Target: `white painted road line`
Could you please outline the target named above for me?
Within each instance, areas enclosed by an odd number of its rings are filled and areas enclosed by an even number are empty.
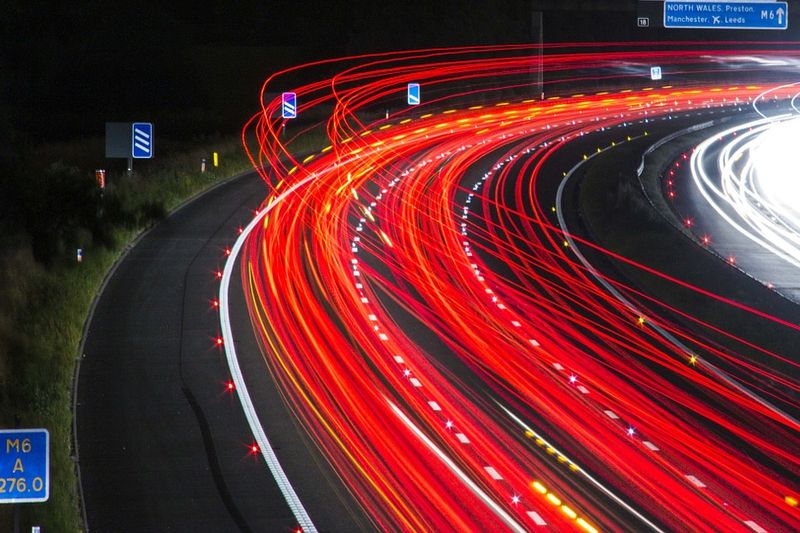
[[[766,530],[753,521],[749,520],[744,522],[745,526],[746,525],[758,533],[767,533],[767,530]]]
[[[534,522],[536,525],[541,526],[547,525],[546,521],[537,513],[533,511],[528,511],[527,514]]]
[[[483,469],[495,480],[501,480],[503,479],[501,475],[496,471],[496,469],[490,466],[487,466]]]
[[[229,298],[229,288],[236,260],[247,238],[257,224],[281,201],[287,196],[316,177],[312,174],[288,189],[252,220],[236,240],[224,268],[219,290],[220,314],[220,322],[224,349],[229,370],[244,412],[254,438],[264,459],[282,494],[302,530],[306,532],[317,532],[316,528],[279,463],[257,414],[239,365],[230,321]]]
[[[619,417],[617,414],[610,410],[605,410],[604,413],[610,418],[615,419],[619,419]]]
[[[652,451],[660,451],[660,450],[656,445],[649,441],[643,441],[643,443],[646,447]]]
[[[525,531],[523,527],[471,479],[436,445],[395,405],[387,399],[386,401],[398,417],[428,448],[432,450],[437,457],[480,499],[509,527],[513,530],[521,533]]]
[[[685,477],[692,483],[699,488],[705,488],[706,486],[703,482],[693,475],[686,475]]]
[[[469,444],[470,442],[466,435],[462,433],[456,433],[455,435],[458,440],[463,444]]]

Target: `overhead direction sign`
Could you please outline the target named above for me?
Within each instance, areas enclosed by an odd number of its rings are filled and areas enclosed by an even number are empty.
[[[282,118],[287,119],[292,119],[297,117],[297,110],[296,93],[292,92],[283,92],[282,95]]]
[[[12,430],[0,430],[0,503],[30,503],[47,501],[49,497],[49,432],[45,429],[16,429]]]
[[[665,0],[664,5],[663,23],[665,28],[728,29],[786,30],[788,26],[788,5],[786,1],[768,2],[758,2],[736,1],[731,2],[709,1],[675,0]]]
[[[407,90],[407,101],[408,105],[419,105],[421,101],[420,90],[420,83],[409,83]]]
[[[132,139],[131,158],[140,159],[152,158],[153,154],[153,127],[152,123],[136,122],[132,124]]]

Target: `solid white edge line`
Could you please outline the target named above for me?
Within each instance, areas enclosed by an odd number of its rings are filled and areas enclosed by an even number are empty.
[[[271,209],[286,197],[315,177],[311,175],[297,183],[280,195],[268,206],[259,212],[238,237],[224,268],[219,290],[220,320],[224,349],[230,373],[243,410],[255,440],[270,471],[300,527],[305,532],[316,532],[317,530],[282,468],[272,448],[256,412],[239,365],[235,349],[228,305],[228,295],[230,282],[235,263],[245,241],[253,229]]]
[[[393,403],[387,397],[386,401],[390,407],[400,419],[447,467],[480,499],[507,525],[512,529],[519,532],[523,532],[526,530],[471,479],[426,435]]]

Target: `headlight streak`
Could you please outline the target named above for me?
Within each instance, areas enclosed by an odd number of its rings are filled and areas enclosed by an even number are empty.
[[[783,131],[800,123],[796,115],[784,114],[747,123],[731,128],[701,143],[693,153],[691,159],[691,173],[695,186],[718,215],[742,235],[800,270],[800,215],[793,197],[796,193],[786,187],[786,180],[796,180],[791,171],[790,151],[777,152],[771,145],[784,146],[780,141],[791,131]],[[715,161],[717,170],[711,174],[707,169],[709,154],[719,149],[720,153]],[[754,275],[763,276],[758,270]]]
[[[731,128],[701,143],[693,153],[690,161],[693,181],[710,206],[727,222],[744,236],[800,269],[800,220],[791,208],[784,207],[761,194],[757,169],[749,154],[753,152],[763,136],[778,124],[784,123],[788,118],[784,115],[777,118],[762,119]],[[711,175],[704,167],[708,152],[715,149],[721,138],[727,138],[735,132],[740,133],[734,140],[724,145],[717,161],[717,170]],[[739,162],[744,157],[744,163]]]
[[[765,419],[773,434],[756,437],[751,422],[767,416],[742,392],[685,363],[652,331],[656,316],[637,327],[628,308],[597,287],[574,262],[573,250],[560,247],[563,236],[552,227],[533,184],[528,192],[513,183],[513,174],[530,175],[534,185],[549,158],[591,132],[631,126],[681,113],[751,99],[764,89],[698,86],[690,90],[654,87],[550,100],[433,108],[415,120],[367,120],[360,109],[396,93],[410,79],[434,86],[448,79],[497,84],[524,70],[528,57],[514,57],[523,47],[416,52],[408,65],[401,55],[373,56],[330,79],[297,90],[301,113],[333,96],[333,114],[326,127],[332,144],[320,153],[289,158],[272,101],[248,125],[259,143],[251,158],[269,184],[287,183],[279,201],[271,194],[269,222],[253,225],[243,249],[242,274],[249,309],[264,359],[292,411],[377,527],[428,530],[497,528],[498,522],[513,527],[574,524],[587,531],[619,528],[619,524],[568,480],[575,473],[554,456],[538,458],[502,421],[501,410],[489,404],[397,326],[389,300],[426,325],[513,410],[536,418],[569,453],[600,471],[621,502],[672,527],[737,529],[752,518],[767,525],[797,523],[784,499],[798,488],[779,473],[759,471],[749,459],[714,434],[694,435],[702,420],[712,420],[724,430],[776,452],[787,470],[797,472],[796,439],[776,421]],[[741,421],[728,419],[636,361],[638,357],[656,360],[670,371],[697,382],[747,415]],[[626,54],[618,51],[608,57],[586,54],[552,56],[546,68],[554,74],[598,62],[609,66]],[[533,497],[531,479],[543,479],[558,504]],[[465,187],[469,172],[497,160],[476,187]],[[492,60],[458,57],[489,52],[510,56]],[[512,274],[496,272],[483,259],[491,256]],[[775,442],[789,435],[788,457]],[[531,205],[534,213],[515,210],[515,205]],[[505,187],[514,197],[513,202],[498,193]],[[712,465],[706,458],[710,452],[720,456]],[[690,63],[696,55],[675,60]]]

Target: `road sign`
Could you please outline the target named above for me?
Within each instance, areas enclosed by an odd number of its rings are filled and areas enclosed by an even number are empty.
[[[287,119],[297,118],[297,112],[296,93],[292,92],[283,92],[282,95],[282,118]]]
[[[407,101],[408,105],[419,105],[421,101],[420,92],[420,87],[419,83],[409,83],[407,91]]]
[[[637,20],[637,26],[641,28],[644,28],[649,27],[650,23],[649,17],[638,17]]]
[[[661,80],[662,78],[662,70],[660,66],[652,66],[650,70],[652,80]]]
[[[152,123],[136,122],[132,124],[132,140],[131,157],[137,159],[148,158],[152,158],[153,154],[153,127]]]
[[[0,503],[27,503],[48,501],[49,495],[49,432],[45,429],[17,429],[13,430],[0,430]]]
[[[788,6],[786,1],[768,2],[754,2],[738,1],[730,2],[708,1],[674,0],[666,0],[664,4],[664,28],[735,29],[787,30],[788,26]]]

